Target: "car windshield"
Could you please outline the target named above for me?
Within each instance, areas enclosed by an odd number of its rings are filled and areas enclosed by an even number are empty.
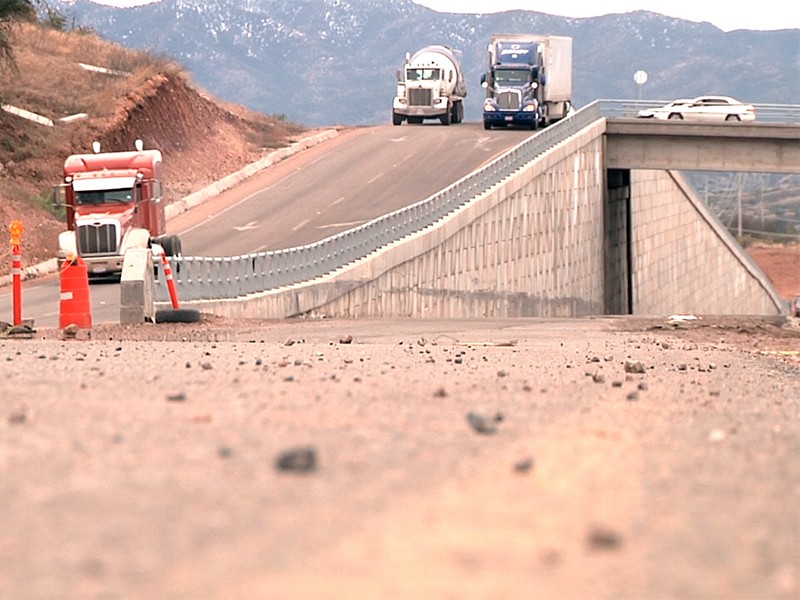
[[[133,188],[123,188],[125,189],[81,191],[76,192],[76,202],[80,205],[96,205],[108,203],[130,202],[133,198]]]
[[[434,81],[440,79],[440,69],[436,68],[409,68],[407,71],[407,80],[412,81]]]
[[[528,82],[529,71],[525,69],[501,69],[495,71],[494,77],[497,84],[523,84]]]

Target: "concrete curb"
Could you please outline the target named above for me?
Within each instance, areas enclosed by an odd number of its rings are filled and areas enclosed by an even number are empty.
[[[330,129],[314,135],[304,138],[285,147],[272,152],[266,156],[240,170],[228,175],[204,188],[168,205],[165,209],[166,219],[169,220],[237,185],[248,178],[287,158],[339,135],[338,130]],[[58,267],[56,257],[40,263],[24,268],[21,274],[22,280],[33,279],[57,271]],[[0,287],[11,285],[13,281],[13,275],[0,276]]]

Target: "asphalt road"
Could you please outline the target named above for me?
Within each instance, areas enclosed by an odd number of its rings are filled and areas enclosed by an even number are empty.
[[[695,330],[669,326],[665,320],[604,319],[471,321],[396,320],[239,322],[97,328],[92,340],[61,341],[52,330],[46,338],[1,340],[3,398],[0,416],[0,600],[71,598],[276,599],[390,598],[403,599],[797,599],[800,592],[800,339],[734,318]]]
[[[485,131],[480,123],[467,123],[446,127],[431,123],[418,126],[382,126],[347,130],[336,138],[285,159],[246,181],[169,222],[167,232],[181,234],[184,255],[205,256],[230,256],[303,245],[335,234],[387,213],[425,199],[472,172],[530,136],[532,132],[523,130]],[[59,319],[59,280],[55,274],[27,282],[23,288],[23,318],[33,319],[36,327],[55,327]],[[91,285],[93,323],[119,322],[119,286],[112,282]],[[0,320],[12,321],[13,303],[11,288],[0,289]]]

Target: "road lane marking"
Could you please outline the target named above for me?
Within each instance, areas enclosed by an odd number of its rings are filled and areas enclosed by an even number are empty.
[[[257,229],[258,227],[257,222],[255,221],[251,221],[245,225],[241,226],[234,226],[233,228],[238,231],[244,231],[248,230]]]
[[[292,231],[296,231],[307,224],[309,221],[309,219],[306,219],[300,223],[294,227],[293,226]]]
[[[383,173],[379,173],[372,178],[367,181],[367,185],[374,183],[376,181],[384,175]]]
[[[350,227],[362,224],[367,221],[361,220],[357,221],[342,223],[336,223],[324,225],[317,226],[316,229],[338,228],[343,227]]]

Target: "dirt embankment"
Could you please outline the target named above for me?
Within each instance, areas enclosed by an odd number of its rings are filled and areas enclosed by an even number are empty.
[[[76,126],[68,153],[90,152],[91,140],[99,140],[104,151],[133,150],[135,139],[141,139],[146,148],[158,148],[163,152],[166,201],[173,202],[257,160],[270,151],[288,144],[305,131],[303,127],[251,112],[234,105],[225,105],[203,95],[181,76],[173,74],[158,74],[120,100],[113,119],[108,122],[84,123]],[[13,189],[33,191],[59,182],[66,150],[58,146],[50,150],[44,144],[40,153],[24,161],[0,163],[0,235],[5,241],[11,221],[20,220],[25,228],[22,239],[23,266],[32,265],[56,256],[58,233],[63,230],[63,224],[49,212],[8,192]],[[0,116],[0,129],[8,138],[25,137],[32,125],[3,112]],[[11,245],[4,243],[0,245],[0,275],[10,273]]]

